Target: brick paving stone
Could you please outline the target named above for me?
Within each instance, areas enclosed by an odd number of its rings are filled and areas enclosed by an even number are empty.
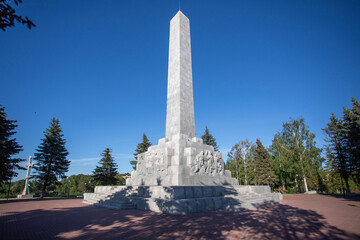
[[[218,211],[185,215],[168,215],[137,210],[114,210],[83,204],[81,199],[43,200],[22,200],[0,201],[0,238],[5,240],[47,239],[360,239],[360,199],[353,198],[349,199],[317,195],[286,195],[282,204],[269,206],[254,210],[246,210],[239,212],[232,212]]]

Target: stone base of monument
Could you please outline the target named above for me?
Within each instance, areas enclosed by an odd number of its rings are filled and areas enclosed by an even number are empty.
[[[121,186],[96,186],[94,193],[84,193],[84,203],[115,209],[133,209],[136,207],[130,202],[129,198],[134,195],[135,188],[131,187]]]
[[[277,203],[283,199],[281,193],[271,193],[269,186],[251,186],[230,185],[226,186],[110,186],[97,186],[94,193],[84,193],[84,203],[92,204],[115,209],[125,209],[134,208],[142,210],[147,210],[169,214],[183,214],[212,211],[220,209],[231,211],[240,211],[246,209],[251,209],[260,207],[265,205]]]
[[[33,195],[24,195],[21,194],[17,195],[17,198],[21,198],[26,199],[33,198]]]

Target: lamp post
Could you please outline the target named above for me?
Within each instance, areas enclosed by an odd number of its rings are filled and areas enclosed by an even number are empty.
[[[8,201],[11,186],[12,177],[13,177],[14,163],[12,163],[12,167],[11,176],[9,183],[9,185],[7,195],[7,199]]]
[[[70,180],[68,180],[68,182],[66,190],[66,196],[69,197],[70,185]]]

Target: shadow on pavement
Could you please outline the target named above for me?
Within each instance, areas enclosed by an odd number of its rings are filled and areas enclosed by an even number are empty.
[[[345,196],[342,194],[333,194],[335,195],[327,194],[321,194],[324,196],[335,197],[333,198],[341,199],[347,201],[360,201],[360,196],[358,195],[345,195]]]
[[[254,210],[243,210],[239,212],[228,212],[220,211],[182,215],[168,215],[137,210],[113,210],[92,206],[55,208],[46,210],[38,209],[21,212],[2,209],[0,219],[0,239],[127,239],[197,239],[201,238],[210,239],[224,239],[228,238],[243,239],[343,239],[360,239],[360,236],[339,229],[325,222],[324,217],[311,210],[305,210],[285,205],[278,204],[264,207]]]

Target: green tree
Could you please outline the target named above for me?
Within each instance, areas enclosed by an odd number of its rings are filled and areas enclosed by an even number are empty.
[[[232,176],[239,180],[239,184],[246,184],[246,185],[250,184],[249,178],[249,167],[251,163],[252,157],[252,150],[253,144],[247,140],[243,141],[241,141],[234,145],[228,155],[227,163],[225,167],[232,172]]]
[[[65,146],[66,142],[62,133],[62,130],[58,119],[53,118],[50,123],[50,127],[44,131],[44,136],[41,143],[36,151],[38,152],[34,154],[34,159],[36,162],[33,168],[36,170],[35,175],[36,178],[43,182],[43,186],[42,190],[41,197],[44,197],[47,187],[53,183],[57,183],[59,178],[66,178],[65,174],[68,170],[70,163],[70,161],[66,159],[68,154]]]
[[[11,0],[0,0],[0,29],[1,29],[6,32],[6,28],[15,26],[15,21],[16,21],[22,24],[26,24],[29,29],[30,29],[36,25],[26,17],[24,18],[21,16],[15,14],[15,10],[10,4]],[[13,1],[17,7],[20,3],[22,3],[22,0],[13,0]]]
[[[256,185],[263,185],[268,184],[266,185],[273,186],[278,181],[278,177],[275,175],[274,170],[274,165],[271,161],[271,157],[269,153],[265,148],[259,139],[257,139],[256,142],[256,146],[254,150],[254,157],[253,164],[252,164],[254,168],[254,181]]]
[[[91,175],[77,174],[79,175],[72,175],[67,178],[62,180],[56,187],[57,195],[60,196],[74,196],[81,195],[85,192],[93,192],[94,187],[93,182],[93,176]]]
[[[219,151],[218,146],[216,142],[216,140],[213,136],[212,133],[211,135],[207,126],[205,126],[205,130],[203,135],[201,137],[203,141],[204,144],[213,146],[215,151]]]
[[[325,141],[329,143],[326,145],[328,165],[332,165],[333,171],[338,172],[346,187],[346,192],[350,194],[350,186],[349,181],[352,176],[359,185],[360,179],[360,108],[359,102],[352,98],[352,109],[343,108],[343,115],[340,119],[335,116],[334,113],[331,114],[330,121],[323,130],[326,134]]]
[[[137,160],[137,156],[138,154],[146,152],[151,145],[152,145],[150,141],[148,139],[145,133],[143,133],[143,138],[142,142],[138,144],[134,154],[133,153],[135,160],[130,161],[130,163],[133,167],[134,170],[136,170]]]
[[[282,131],[276,134],[270,149],[274,158],[275,165],[275,170],[285,189],[287,184],[296,186],[297,191],[300,191],[300,183],[303,182],[304,186],[304,191],[309,191],[307,182],[309,177],[313,171],[318,171],[321,164],[322,158],[320,157],[321,149],[316,147],[315,134],[311,133],[303,118],[295,120],[290,120],[289,122],[283,123],[283,127]]]
[[[17,176],[19,174],[15,171],[18,169],[26,169],[18,164],[25,159],[16,158],[12,158],[13,155],[17,154],[22,150],[22,146],[19,145],[16,140],[13,136],[17,132],[13,130],[18,126],[14,123],[18,122],[15,120],[8,120],[5,111],[5,107],[0,106],[0,183],[10,182],[13,176]]]
[[[97,166],[93,172],[93,179],[97,185],[115,185],[117,184],[117,180],[116,176],[118,173],[116,169],[118,165],[114,162],[114,158],[111,155],[111,149],[107,148],[106,148],[101,155],[103,158],[99,161],[99,165]]]
[[[325,179],[327,187],[327,192],[333,194],[341,194],[339,193],[345,194],[346,190],[343,185],[343,180],[338,169],[336,167],[334,163],[335,160],[332,152],[327,146],[326,148],[326,160],[324,165],[325,175]]]
[[[118,185],[126,185],[126,181],[124,177],[126,176],[130,176],[130,174],[128,173],[124,173],[126,174],[119,174],[116,176],[118,183]]]
[[[347,156],[345,142],[346,137],[346,133],[343,122],[341,121],[332,113],[329,124],[327,122],[327,127],[323,129],[327,136],[324,140],[329,143],[326,147],[327,152],[328,162],[333,165],[334,170],[338,172],[345,183],[346,188],[346,192],[350,192],[349,182],[349,178],[351,174],[351,169],[349,159]]]
[[[360,106],[359,102],[352,98],[352,108],[348,109],[344,108],[344,114],[343,118],[345,134],[345,142],[344,142],[347,155],[349,159],[349,163],[351,171],[351,174],[359,185],[360,183]]]

